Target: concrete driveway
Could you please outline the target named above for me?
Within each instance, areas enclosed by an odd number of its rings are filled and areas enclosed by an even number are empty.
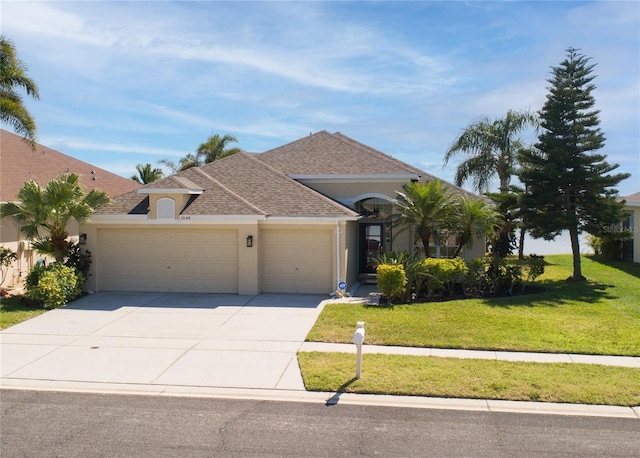
[[[264,294],[255,296],[171,293],[99,293],[81,298],[65,307],[54,310],[0,332],[0,374],[3,386],[18,387],[46,386],[52,383],[57,387],[63,385],[120,384],[124,387],[148,386],[218,387],[304,390],[296,355],[328,296],[306,295]]]

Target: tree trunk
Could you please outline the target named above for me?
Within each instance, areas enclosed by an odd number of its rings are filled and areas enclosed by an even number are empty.
[[[421,240],[423,244],[424,253],[425,257],[426,258],[430,257],[429,252],[429,245],[430,235],[431,235],[430,231],[423,232],[425,233],[420,234]]]
[[[465,237],[461,237],[460,241],[453,256],[454,258],[458,256],[466,243],[467,243],[467,239],[466,241]]]
[[[523,260],[524,258],[524,243],[526,231],[525,227],[521,227],[520,230],[519,242],[518,249],[518,256],[519,260]]]
[[[57,262],[62,262],[67,254],[67,243],[66,239],[68,234],[51,234],[51,244],[54,250],[54,256]]]
[[[576,281],[584,281],[585,277],[582,276],[581,269],[581,264],[579,242],[579,236],[578,232],[577,227],[574,226],[569,228],[570,237],[573,256],[573,275],[569,280]]]

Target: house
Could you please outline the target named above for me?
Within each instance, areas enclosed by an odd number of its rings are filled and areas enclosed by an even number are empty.
[[[375,273],[374,259],[387,249],[414,251],[414,239],[409,230],[395,237],[389,221],[397,191],[406,183],[438,179],[427,173],[341,134],[321,131],[280,147],[258,154],[239,153],[197,168],[192,168],[116,197],[111,203],[99,209],[81,229],[94,256],[92,275],[87,286],[96,291],[172,291],[253,294],[264,292],[299,293],[329,293],[338,289],[342,282],[352,285],[360,276]],[[465,258],[484,255],[484,243],[475,243],[473,251],[467,250]],[[467,193],[460,188],[450,185],[456,192]]]
[[[98,188],[113,196],[133,190],[141,186],[135,182],[69,156],[40,144],[33,150],[19,135],[0,129],[0,202],[17,201],[18,191],[26,181],[33,180],[44,186],[53,179],[65,173],[74,173],[79,175],[82,184],[86,191]],[[9,218],[0,220],[0,244],[10,249],[18,254],[18,259],[9,270],[3,286],[7,287],[17,283],[25,276],[38,258],[38,254],[32,249],[30,242],[23,237],[14,223]],[[70,234],[77,236],[79,232],[77,223],[70,228]]]
[[[632,234],[632,239],[623,242],[623,259],[635,262],[640,264],[640,192],[622,198],[626,201],[625,206],[625,210],[629,211],[630,215],[627,220],[623,223],[623,227],[629,230]]]

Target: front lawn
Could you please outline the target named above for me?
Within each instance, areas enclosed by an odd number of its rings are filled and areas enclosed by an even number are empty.
[[[640,406],[640,369],[583,364],[511,362],[488,360],[427,357],[396,355],[370,354],[363,355],[361,378],[354,381],[355,355],[342,353],[300,352],[298,358],[306,389],[317,391],[442,397],[453,398],[489,399],[629,406]]]
[[[583,274],[590,280],[585,283],[565,282],[572,272],[571,255],[553,255],[545,258],[548,263],[545,274],[535,282],[547,288],[547,292],[510,297],[433,302],[387,307],[348,303],[327,304],[307,337],[307,341],[336,342],[350,343],[357,321],[365,321],[366,337],[365,344],[450,348],[640,356],[640,265],[586,257],[582,258]]]
[[[38,305],[35,305],[31,302],[27,303],[23,303],[21,296],[11,296],[13,297],[2,298],[0,301],[0,330],[2,330],[41,314],[47,311],[47,310]]]

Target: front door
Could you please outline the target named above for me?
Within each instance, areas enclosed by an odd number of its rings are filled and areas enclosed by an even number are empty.
[[[380,223],[361,223],[359,230],[359,244],[360,248],[359,257],[359,269],[360,273],[375,273],[377,265],[376,260],[384,251],[385,239],[384,224]]]

